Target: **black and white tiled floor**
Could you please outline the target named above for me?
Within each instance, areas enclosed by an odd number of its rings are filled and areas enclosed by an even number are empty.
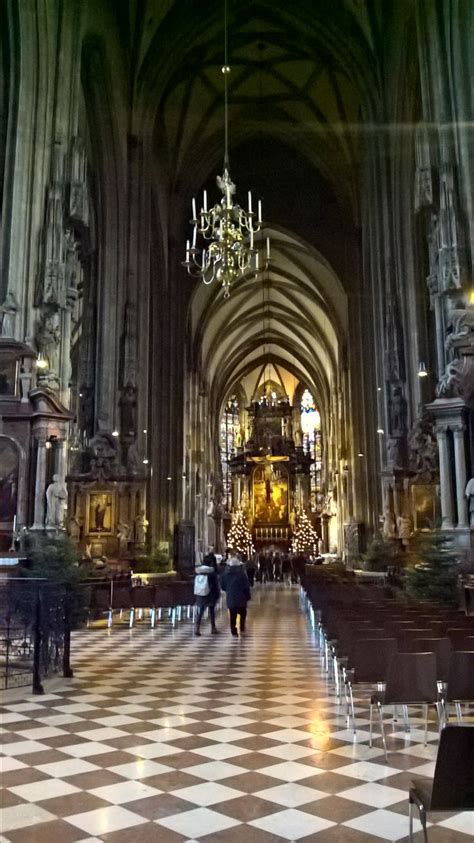
[[[206,625],[200,638],[193,637],[190,622],[184,621],[174,631],[165,623],[154,630],[145,627],[86,630],[73,635],[74,680],[63,681],[43,697],[26,695],[23,701],[7,703],[1,708],[3,809],[0,827],[0,843],[74,843],[193,842],[268,843],[272,841],[317,841],[321,843],[373,843],[408,839],[407,789],[411,775],[432,775],[438,736],[433,722],[426,748],[416,718],[412,723],[411,740],[407,740],[401,726],[391,728],[389,765],[385,764],[380,738],[368,748],[368,713],[364,696],[357,700],[358,727],[357,742],[346,726],[343,705],[339,705],[323,674],[314,636],[299,605],[298,589],[271,584],[254,588],[247,635],[237,640],[229,635],[225,613],[219,617],[220,636],[211,636]],[[474,813],[436,816],[430,830],[430,843],[467,843],[474,835]]]

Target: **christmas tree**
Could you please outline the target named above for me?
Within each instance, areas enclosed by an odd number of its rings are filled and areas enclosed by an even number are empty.
[[[420,533],[411,541],[408,562],[410,567],[407,572],[407,591],[410,596],[420,599],[438,601],[456,607],[459,599],[458,588],[459,562],[458,554],[453,550],[451,540],[437,531],[429,533]]]
[[[312,554],[316,552],[318,537],[316,532],[312,526],[310,520],[304,510],[299,510],[297,514],[297,519],[296,528],[293,537],[291,548],[292,552],[298,554]]]
[[[241,554],[247,557],[255,552],[253,545],[251,532],[249,529],[247,519],[242,509],[238,508],[232,515],[232,523],[227,538],[227,544],[233,551]]]

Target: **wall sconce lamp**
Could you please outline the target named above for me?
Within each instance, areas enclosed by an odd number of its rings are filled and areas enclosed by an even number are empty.
[[[377,429],[377,434],[382,435],[384,435],[384,430],[383,428],[379,426]]]
[[[119,431],[116,429],[115,428],[112,432],[112,436],[114,437],[118,437],[119,435]]]
[[[418,377],[420,378],[427,377],[428,373],[426,368],[426,364],[423,362],[419,362],[418,373]]]
[[[44,369],[48,368],[48,362],[45,358],[43,354],[40,352],[37,359],[36,364],[38,369]]]

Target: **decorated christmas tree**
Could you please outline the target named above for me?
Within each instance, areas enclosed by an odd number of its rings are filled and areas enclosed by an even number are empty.
[[[230,549],[247,557],[255,552],[253,545],[251,532],[249,529],[246,516],[240,507],[232,515],[232,523],[227,538],[227,544]]]
[[[296,528],[294,533],[291,548],[292,552],[298,554],[311,554],[316,553],[318,537],[316,532],[312,526],[310,520],[304,510],[299,510],[297,514]]]

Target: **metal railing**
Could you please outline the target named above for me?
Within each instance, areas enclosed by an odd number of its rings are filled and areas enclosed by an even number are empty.
[[[64,677],[73,677],[70,665],[70,644],[71,618],[74,600],[72,591],[68,585],[37,578],[8,578],[0,581],[0,688],[4,690],[31,685],[33,694],[40,694],[44,692],[42,680],[60,671]]]

